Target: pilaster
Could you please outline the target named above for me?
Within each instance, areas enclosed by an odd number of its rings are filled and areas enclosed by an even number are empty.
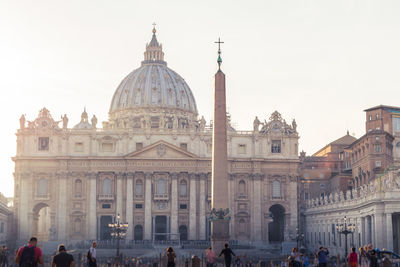
[[[91,240],[95,240],[97,235],[97,195],[96,197],[97,191],[97,173],[89,173],[88,175],[89,185],[89,189],[88,187],[89,192],[88,203],[89,203],[88,210],[88,217],[87,224],[88,234],[88,238]]]
[[[189,175],[190,183],[190,194],[189,215],[189,237],[188,235],[189,240],[196,240],[197,238],[197,222],[196,217],[197,209],[196,211],[197,205],[197,200],[196,195],[197,197],[196,182],[196,176],[193,172]]]
[[[67,236],[67,232],[66,225],[67,221],[70,221],[67,218],[67,212],[68,208],[67,201],[67,173],[63,172],[59,172],[61,173],[57,173],[58,183],[58,187],[57,214],[57,231],[58,241],[62,241],[66,240]]]
[[[179,232],[178,227],[178,189],[177,174],[175,173],[171,173],[170,176],[172,182],[171,189],[171,223],[170,228],[171,226],[171,233],[174,234]],[[177,236],[172,235],[171,238],[176,239],[178,239],[178,236]]]
[[[127,177],[126,188],[126,221],[128,224],[127,236],[127,240],[132,240],[133,238],[133,226],[134,228],[133,219],[133,179],[134,175],[133,173],[129,173],[125,176]]]
[[[144,239],[147,240],[152,240],[152,173],[146,173],[145,176],[145,205],[144,232]]]

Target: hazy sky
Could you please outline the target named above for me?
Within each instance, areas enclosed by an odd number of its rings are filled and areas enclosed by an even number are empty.
[[[150,41],[153,21],[157,23],[157,38],[162,43],[168,66],[185,78],[196,99],[199,114],[205,116],[208,122],[212,117],[213,91],[213,76],[217,68],[215,42],[220,36],[223,41],[223,69],[227,78],[227,103],[233,122],[239,130],[250,130],[255,116],[266,120],[277,109],[289,123],[295,117],[300,135],[300,149],[310,154],[349,131],[359,137],[364,133],[365,109],[379,104],[400,105],[400,1],[371,0],[351,1],[297,0],[223,1],[210,0],[194,1],[157,0],[149,1],[108,1],[0,0],[0,110],[2,116],[0,162],[0,191],[9,196],[13,194],[13,163],[11,159],[16,149],[16,132],[21,114],[26,114],[27,120],[34,120],[42,107],[47,107],[56,120],[66,112],[72,126],[79,122],[82,110],[85,105],[90,117],[94,114],[102,121],[106,120],[111,98],[120,81],[131,71],[140,66],[146,42]]]

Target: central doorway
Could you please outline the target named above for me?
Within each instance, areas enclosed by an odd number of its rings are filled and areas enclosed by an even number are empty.
[[[112,223],[112,216],[101,216],[100,221],[100,239],[103,240],[110,240],[111,238],[111,234],[109,224]]]
[[[155,219],[155,240],[165,240],[167,239],[167,235],[165,235],[167,232],[167,216],[156,216]]]
[[[271,206],[269,210],[272,217],[272,222],[270,222],[268,226],[269,238],[269,242],[273,243],[274,242],[283,242],[284,240],[284,226],[285,222],[284,218],[285,214],[285,210],[284,207],[278,204],[274,204],[276,205]]]

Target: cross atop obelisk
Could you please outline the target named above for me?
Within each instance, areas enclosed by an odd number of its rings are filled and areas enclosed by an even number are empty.
[[[228,171],[227,148],[226,98],[225,79],[225,75],[221,70],[221,63],[222,63],[220,46],[223,42],[219,39],[218,40],[218,54],[218,61],[219,68],[215,76],[214,112],[212,145],[212,197],[211,206],[212,210],[210,215],[211,225],[211,240],[213,251],[218,255],[224,246],[224,244],[229,242],[229,224],[230,220],[228,196]]]
[[[221,41],[219,37],[218,41],[217,41],[213,43],[217,43],[218,45],[218,58],[217,63],[218,61],[219,68],[219,70],[222,62],[221,53],[221,49],[220,45],[224,43],[224,42]]]

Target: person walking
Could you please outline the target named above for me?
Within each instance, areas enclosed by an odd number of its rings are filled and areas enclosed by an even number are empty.
[[[42,254],[42,250],[38,247],[37,248],[37,243],[38,241],[36,237],[31,237],[27,245],[23,246],[19,248],[16,256],[15,261],[21,267],[37,267],[39,263],[40,264],[44,264],[44,259]]]
[[[301,267],[300,255],[298,251],[297,247],[293,247],[290,255],[293,262],[294,267]]]
[[[376,250],[374,249],[372,244],[371,243],[368,245],[368,249],[367,256],[370,264],[369,267],[378,267],[378,263]]]
[[[74,259],[72,255],[67,253],[65,246],[62,244],[61,243],[58,247],[58,254],[56,254],[53,258],[51,265],[51,267],[74,267],[75,265]]]
[[[167,267],[175,267],[175,261],[176,255],[172,247],[168,247],[166,250],[167,262]]]
[[[87,256],[87,259],[89,267],[97,267],[97,263],[96,252],[97,242],[93,240],[92,245],[89,249]]]
[[[328,249],[323,247],[320,247],[318,253],[317,253],[319,265],[319,267],[327,267],[327,256],[329,253]]]
[[[8,267],[8,261],[9,253],[8,248],[4,245],[3,244],[0,256],[0,266],[3,267]]]
[[[365,244],[364,247],[360,247],[360,251],[359,258],[360,267],[369,267],[369,261],[367,255],[367,247]]]
[[[212,252],[212,247],[209,247],[206,251],[206,262],[207,262],[206,266],[209,267],[213,267],[215,259],[215,255],[213,251]]]
[[[353,247],[352,246],[351,251],[348,256],[348,260],[349,264],[350,267],[358,267],[358,255],[357,255],[355,247]]]
[[[231,255],[236,256],[229,246],[227,242],[224,246],[226,248],[222,249],[222,250],[220,254],[219,253],[219,258],[223,253],[224,255],[225,263],[226,267],[230,267],[232,258]]]

